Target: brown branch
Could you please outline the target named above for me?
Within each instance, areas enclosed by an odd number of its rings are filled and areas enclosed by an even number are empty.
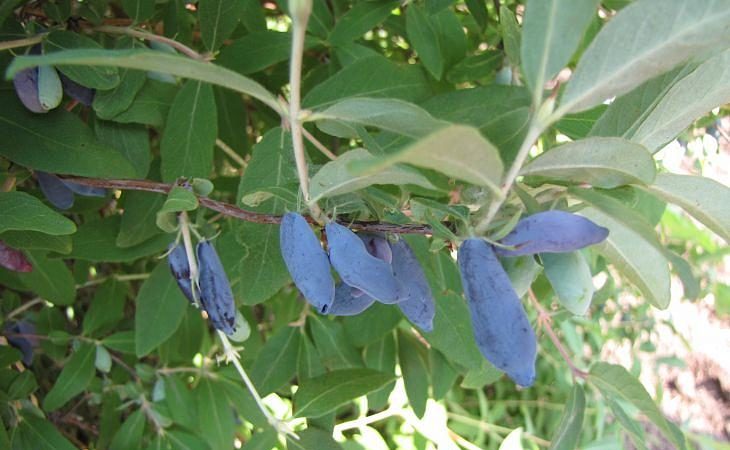
[[[144,191],[165,194],[169,192],[174,185],[144,180],[106,179],[98,179],[74,177],[63,177],[67,181],[88,186],[111,189]],[[261,213],[245,210],[231,204],[211,199],[207,197],[198,196],[199,203],[202,206],[230,217],[249,222],[267,224],[277,224],[281,222],[282,216],[278,215]],[[414,224],[398,224],[364,221],[357,221],[337,220],[353,229],[374,232],[386,232],[400,234],[415,234],[432,235],[432,230],[429,226]],[[307,216],[306,219],[309,223],[316,224],[314,219]]]

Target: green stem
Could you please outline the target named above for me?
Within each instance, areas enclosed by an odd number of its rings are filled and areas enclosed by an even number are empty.
[[[301,191],[305,201],[313,217],[319,222],[323,221],[322,213],[316,202],[312,202],[309,192],[309,178],[302,129],[302,124],[300,116],[301,108],[301,76],[305,36],[306,30],[311,8],[299,7],[292,14],[293,27],[292,32],[292,46],[290,68],[290,77],[289,122],[291,130],[294,154]]]
[[[530,123],[529,129],[513,163],[506,175],[505,175],[501,189],[501,196],[493,199],[485,216],[475,227],[475,234],[480,235],[485,234],[488,229],[491,222],[508,196],[510,190],[529,154],[530,150],[543,131],[543,127],[533,118]]]
[[[40,34],[26,38],[15,40],[0,42],[0,50],[7,50],[15,48],[31,46],[32,45],[42,42],[45,36],[45,33]]]

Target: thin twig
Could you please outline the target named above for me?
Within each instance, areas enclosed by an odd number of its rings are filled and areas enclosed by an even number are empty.
[[[137,274],[113,275],[92,280],[85,282],[85,283],[76,285],[76,289],[81,289],[98,285],[103,283],[111,279],[118,281],[134,281],[143,280],[149,278],[150,273],[141,273]]]
[[[36,305],[44,303],[44,299],[37,297],[13,310],[6,316],[6,319],[10,319],[14,317],[31,308]]]
[[[538,323],[546,332],[552,342],[568,365],[574,377],[578,377],[584,379],[588,377],[588,373],[580,369],[574,364],[567,351],[562,344],[552,327],[550,315],[540,304],[533,291],[530,288],[528,291],[530,299],[533,303],[538,312]]]
[[[395,416],[400,416],[403,411],[399,408],[390,408],[383,411],[367,416],[362,417],[338,424],[333,429],[333,433],[337,434],[350,429],[360,428],[379,421]]]
[[[174,185],[162,183],[144,180],[100,179],[73,177],[63,177],[66,180],[83,185],[111,189],[144,191],[167,194]],[[282,216],[278,215],[259,213],[242,209],[234,205],[205,197],[199,196],[198,199],[201,206],[230,217],[249,222],[267,224],[280,224]],[[362,221],[350,221],[341,219],[337,222],[356,230],[400,234],[414,234],[431,235],[432,231],[430,227],[424,225],[410,224],[398,224]],[[310,217],[305,217],[308,222],[315,224],[315,220]],[[447,222],[444,226],[450,226]]]
[[[307,128],[302,127],[302,132],[305,138],[317,148],[322,153],[331,160],[336,160],[337,156],[332,152],[306,129]]]
[[[0,42],[0,51],[7,50],[20,47],[24,47],[29,46],[42,42],[46,34],[44,33],[22,39],[7,41]]]
[[[298,435],[290,428],[289,424],[274,417],[263,403],[263,401],[256,389],[240,362],[240,355],[230,342],[224,332],[218,331],[218,335],[223,345],[225,361],[233,363],[235,367],[255,401],[260,410],[266,418],[269,424],[273,427],[280,433],[297,440],[299,439]]]
[[[228,156],[235,162],[244,170],[248,165],[248,164],[241,156],[237,154],[233,148],[232,148],[222,140],[217,138],[215,142],[216,146],[217,146]]]
[[[210,57],[199,53],[191,48],[179,42],[169,38],[152,33],[128,27],[122,27],[107,25],[101,25],[93,28],[93,30],[100,32],[112,34],[121,34],[130,36],[145,40],[159,42],[170,46],[190,58],[202,61],[209,61]]]

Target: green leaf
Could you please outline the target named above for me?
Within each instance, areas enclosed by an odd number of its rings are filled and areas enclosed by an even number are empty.
[[[669,89],[643,121],[634,134],[632,140],[641,143],[652,151],[657,151],[665,144],[687,128],[695,120],[714,108],[730,103],[730,83],[722,81],[730,78],[730,48],[702,63],[691,73],[679,81]],[[702,95],[698,96],[699,91]]]
[[[318,352],[308,337],[303,334],[300,339],[299,353],[297,359],[297,375],[300,380],[311,378],[324,374],[326,370],[320,359]]]
[[[541,254],[541,258],[544,264],[545,275],[548,279],[560,302],[567,310],[576,315],[585,315],[590,305],[595,290],[593,284],[590,268],[583,254],[579,251],[565,253]]]
[[[213,150],[217,133],[217,112],[212,87],[199,81],[188,81],[176,96],[168,115],[167,122],[160,145],[160,151],[162,160],[161,171],[163,181],[171,182],[182,176],[207,178],[212,168]]]
[[[502,174],[502,163],[497,149],[480,134],[478,130],[472,127],[461,125],[452,125],[440,129],[400,151],[369,161],[365,161],[352,164],[353,171],[363,174],[374,174],[397,163],[403,162],[425,168],[436,170],[448,176],[459,179],[480,186],[485,186],[497,195],[501,195],[499,187]]]
[[[134,450],[140,448],[146,421],[145,413],[139,409],[129,415],[115,434],[109,446],[109,450]]]
[[[430,95],[430,89],[425,75],[417,66],[409,65],[399,65],[380,55],[358,59],[310,90],[303,100],[303,107],[310,109],[319,109],[330,105],[343,98],[350,97],[383,97],[414,102],[424,99]],[[362,4],[372,4],[370,1]]]
[[[637,420],[633,420],[616,401],[607,397],[606,402],[618,422],[624,429],[627,432],[630,439],[638,450],[647,450],[646,441],[643,425]]]
[[[277,442],[278,444],[277,433],[272,427],[258,432],[255,432],[242,448],[242,450],[270,450],[276,447]],[[302,432],[298,433],[301,439]]]
[[[418,106],[411,103],[395,99],[361,98],[348,98],[340,101],[319,112],[316,112],[306,120],[315,121],[325,121],[318,123],[319,128],[327,132],[327,122],[332,121],[378,128],[414,138],[419,138],[427,135],[437,129],[449,125],[446,122],[433,118],[429,113]],[[357,131],[353,128],[350,137],[357,137]]]
[[[411,3],[406,10],[406,27],[408,39],[410,43],[416,51],[418,56],[426,69],[436,80],[440,80],[444,67],[444,61],[442,57],[440,48],[439,37],[435,30],[431,20],[426,11],[416,3]]]
[[[409,403],[417,417],[422,418],[425,413],[426,405],[429,395],[429,370],[422,350],[413,338],[404,333],[399,333],[398,342],[398,360],[402,372],[405,388]]]
[[[566,403],[564,411],[559,425],[551,439],[550,450],[574,450],[578,445],[582,428],[585,409],[585,396],[582,386],[578,384],[574,384]]]
[[[115,324],[124,317],[124,308],[129,290],[129,285],[112,278],[103,283],[95,293],[89,308],[83,318],[83,334],[87,336],[93,335],[97,331],[107,326]]]
[[[186,382],[182,380],[180,376],[171,375],[164,378],[165,396],[165,401],[173,421],[187,428],[194,429],[198,426],[198,409],[190,406],[195,404],[195,399],[193,393]]]
[[[54,65],[61,64],[85,66],[104,66],[123,67],[148,71],[155,71],[206,82],[224,87],[250,96],[257,99],[278,112],[281,108],[276,97],[258,83],[235,72],[216,65],[195,60],[182,56],[149,50],[138,50],[77,50],[60,52],[53,54],[38,56],[22,56],[15,58],[7,70],[6,77],[11,77],[21,70],[39,65]]]
[[[7,136],[13,136],[13,140],[6,140],[0,147],[0,155],[28,168],[55,173],[76,175],[101,178],[129,178],[135,175],[134,167],[116,150],[98,142],[90,128],[84,124],[79,117],[60,108],[40,116],[25,109],[14,94],[10,92],[3,92],[0,96],[0,103],[4,106],[0,111],[0,133]]]
[[[9,192],[0,192],[0,211],[4,211],[0,218],[0,234],[10,230],[30,230],[52,235],[67,235],[76,232],[76,225],[70,220],[45,205],[37,198],[23,192],[13,191]]]
[[[164,123],[173,100],[178,91],[178,86],[162,82],[147,78],[142,88],[134,99],[129,108],[115,116],[111,120],[118,123],[127,124],[138,124],[151,125],[157,127],[162,127]]]
[[[71,237],[67,235],[61,236],[56,236],[34,231],[7,231],[0,234],[0,240],[4,241],[9,246],[15,248],[21,248],[25,250],[47,250],[63,254],[67,254],[71,251],[72,245]]]
[[[90,343],[82,342],[77,349],[63,366],[63,368],[52,388],[45,397],[43,401],[43,409],[50,412],[59,408],[85,389],[91,381],[95,372],[95,368],[94,364],[95,360],[96,346]]]
[[[119,231],[115,242],[118,247],[126,248],[135,246],[146,241],[154,236],[160,234],[160,231],[156,225],[155,220],[156,214],[165,202],[166,198],[160,194],[154,193],[135,191],[125,191],[122,196],[124,212],[120,222]]]
[[[234,225],[235,233],[227,233],[220,237],[219,253],[225,267],[235,295],[239,299],[245,304],[256,304],[265,301],[282,288],[290,279],[288,272],[280,253],[279,226],[275,225],[242,222]],[[296,199],[298,185],[291,143],[291,135],[283,132],[279,127],[267,132],[259,143],[254,147],[252,157],[239,185],[237,197],[239,206],[252,211],[273,214],[283,214],[288,208],[281,196],[276,196],[254,207],[243,204],[243,198],[248,195],[269,188],[274,188]]]
[[[321,360],[324,365],[332,369],[342,369],[362,366],[361,356],[350,341],[346,336],[341,323],[328,320],[314,315],[310,320],[310,328],[313,339]]]
[[[364,34],[386,19],[392,10],[398,6],[398,2],[390,1],[382,1],[378,2],[359,2],[346,13],[338,19],[334,27],[329,35],[328,41],[333,44],[345,44],[359,38]]]
[[[485,28],[488,21],[488,15],[485,0],[465,0],[465,3],[469,11],[473,17],[479,28],[481,31]]]
[[[617,219],[594,208],[581,209],[581,214],[610,230],[608,238],[602,243],[594,247],[603,255],[626,277],[638,288],[649,302],[656,307],[662,309],[667,307],[671,298],[670,293],[670,275],[667,261],[663,254],[637,232],[625,225]]]
[[[229,38],[238,23],[240,17],[243,10],[243,5],[241,1],[218,0],[201,0],[198,4],[199,23],[201,34],[201,39],[208,50],[213,51],[217,50],[225,40]]]
[[[133,21],[135,23],[143,22],[151,18],[154,13],[155,2],[153,2],[146,0],[122,0],[121,2],[124,10]]]
[[[76,447],[69,442],[58,430],[54,425],[46,420],[42,419],[30,412],[22,414],[22,420],[17,424],[17,429],[12,437],[13,444],[12,449],[53,450],[76,450]]]
[[[7,393],[8,400],[15,401],[25,399],[33,393],[38,387],[38,385],[33,372],[29,371],[25,371],[18,374],[8,388]]]
[[[492,76],[502,64],[503,56],[501,52],[488,50],[482,53],[465,57],[450,69],[446,77],[448,81],[455,84],[479,81]]]
[[[294,397],[296,417],[319,417],[356,398],[382,387],[395,379],[394,375],[385,374],[369,369],[346,369],[334,371],[318,377],[302,381],[299,388]]]
[[[444,69],[447,69],[465,57],[467,52],[467,39],[465,31],[459,16],[452,9],[447,7],[437,12],[431,10],[429,6],[429,2],[426,2],[426,8],[429,12],[431,25],[438,36],[441,52],[441,56],[444,60]],[[449,5],[452,0],[448,0]]]
[[[508,165],[513,159],[525,136],[529,122],[530,102],[529,92],[523,87],[494,85],[484,87],[457,90],[432,97],[421,105],[436,118],[460,124],[471,125],[479,129],[500,151],[502,161]]]
[[[116,244],[116,238],[119,232],[121,218],[117,216],[112,216],[104,219],[91,220],[83,224],[77,233],[73,235],[73,248],[68,257],[90,261],[119,262],[133,261],[148,256],[162,252],[173,239],[173,235],[161,234],[140,244],[125,248],[119,248]]]
[[[120,331],[104,338],[102,342],[104,346],[108,347],[110,349],[123,353],[132,355],[135,354],[135,335],[134,331]]]
[[[182,319],[188,304],[171,274],[166,262],[160,262],[153,271],[150,276],[142,285],[137,296],[135,312],[135,341],[136,353],[138,357],[147,355],[172,335],[178,327]]]
[[[553,78],[570,61],[571,57],[576,50],[591,20],[596,14],[599,0],[528,0],[524,17],[521,47],[521,58],[523,71],[527,83],[532,89],[535,100],[542,100],[544,82]]]
[[[19,350],[13,347],[7,345],[0,347],[0,368],[4,368],[16,362],[16,361],[20,361],[23,355]]]
[[[564,144],[554,148],[539,156],[521,169],[520,174],[524,176],[537,176],[576,183],[587,183],[597,187],[606,188],[612,188],[632,183],[645,184],[651,184],[654,180],[656,173],[655,164],[651,155],[644,146],[619,138],[602,138],[594,137]]]
[[[467,368],[480,368],[483,358],[475,343],[475,339],[470,320],[470,316],[467,305],[461,296],[454,293],[441,294],[435,293],[436,313],[434,319],[434,332],[423,335],[425,339],[435,348],[443,353],[449,360]]]
[[[125,124],[113,122],[101,121],[96,121],[94,128],[95,135],[99,142],[114,149],[124,156],[129,163],[133,166],[136,172],[135,178],[142,179],[147,178],[152,158],[149,133],[145,126],[134,124]]]
[[[355,316],[345,317],[342,323],[349,342],[356,347],[363,347],[377,341],[395,328],[401,321],[403,317],[397,308],[377,302],[363,312]]]
[[[301,336],[297,327],[285,326],[273,334],[259,352],[256,360],[251,371],[251,378],[261,395],[265,396],[279,388],[291,380],[296,373],[297,365],[297,358]]]
[[[292,41],[292,34],[278,31],[266,30],[268,31],[253,32],[233,41],[230,45],[224,47],[216,61],[222,66],[244,75],[256,73],[274,64],[288,60],[290,56]],[[317,44],[316,40],[307,38],[304,45],[305,50],[313,47]]]
[[[370,369],[376,370],[383,373],[394,374],[396,365],[396,342],[394,333],[388,333],[381,339],[365,347],[364,356],[365,366]],[[368,394],[368,407],[373,410],[383,409],[387,404],[389,396],[395,386],[395,383],[391,383],[378,390]]]
[[[227,449],[232,447],[235,432],[234,415],[229,403],[229,399],[225,391],[220,384],[208,378],[202,378],[196,389],[197,396],[196,403],[199,409],[198,422],[199,428],[205,432],[201,435],[208,443],[212,449]]]
[[[56,65],[57,69],[69,78],[77,83],[89,88],[102,90],[111,89],[117,86],[120,82],[120,78],[117,69],[113,67],[79,67],[63,65]],[[89,49],[100,50],[102,46],[92,39],[83,35],[69,31],[57,30],[50,33],[44,40],[44,50],[49,54],[65,50],[82,49]]]
[[[192,211],[198,207],[198,199],[194,193],[190,190],[180,186],[175,186],[170,191],[162,207],[159,212],[171,212]]]
[[[588,380],[599,389],[605,397],[622,400],[630,403],[655,424],[666,438],[682,449],[686,448],[684,438],[677,427],[668,422],[644,388],[642,384],[622,366],[597,361],[591,368]]]
[[[297,440],[287,436],[287,450],[342,450],[343,448],[338,442],[334,440],[331,433],[320,429],[314,428],[310,425],[308,428],[298,433],[299,439]]]
[[[97,91],[94,97],[93,103],[93,107],[98,117],[102,119],[110,119],[128,109],[134,100],[137,94],[145,83],[146,77],[144,73],[139,71],[134,71],[130,69],[125,69],[120,72],[120,82],[118,86],[111,90]]]
[[[521,62],[521,31],[515,15],[509,7],[502,7],[499,9],[500,19],[500,28],[504,50],[513,66],[520,66]]]
[[[593,134],[592,130],[599,120],[602,120],[610,107],[603,104],[589,110],[579,113],[566,115],[553,125],[556,130],[574,140],[582,139]],[[607,134],[607,136],[612,136],[612,134]],[[617,102],[621,100],[618,98]]]
[[[361,164],[367,166],[378,162],[379,158],[372,156],[366,149],[354,149],[343,154],[337,159],[326,164],[312,177],[310,192],[313,201],[317,201],[323,198],[344,194],[363,189],[369,186],[385,184],[410,184],[433,190],[437,189],[427,178],[416,170],[407,167],[393,166],[385,167],[384,170],[367,174],[358,174],[350,168]]]
[[[730,211],[728,207],[730,203],[730,189],[722,184],[709,178],[697,176],[663,173],[658,174],[654,183],[643,189],[669,202],[677,204],[710,229],[728,242],[730,242]]]
[[[478,363],[477,367],[469,368],[464,377],[461,383],[461,387],[465,389],[482,389],[487,385],[495,383],[504,374],[489,363],[489,362],[482,358]]]
[[[18,273],[17,276],[24,285],[44,299],[58,305],[70,305],[74,303],[76,295],[76,291],[75,282],[70,271],[64,262],[58,259],[48,259],[42,252],[26,252],[26,256],[33,267],[33,271],[26,273]]]
[[[693,56],[710,49],[726,45],[726,26],[730,19],[730,0],[697,0],[690,9],[684,0],[643,0],[634,2],[622,10],[604,26],[581,58],[561,99],[560,110],[570,112],[581,111],[601,103],[607,98],[625,93],[647,80],[664,72]]]
[[[247,133],[243,133],[241,129],[241,124],[248,123],[248,115],[243,97],[237,93],[228,91],[215,86],[214,91],[217,110],[218,126],[218,137],[224,142],[232,148],[239,154],[246,154],[250,152],[250,145]]]
[[[430,373],[432,384],[433,399],[438,401],[444,399],[446,395],[450,392],[455,382],[459,375],[458,373],[441,352],[433,349],[429,353],[429,365],[431,369]]]

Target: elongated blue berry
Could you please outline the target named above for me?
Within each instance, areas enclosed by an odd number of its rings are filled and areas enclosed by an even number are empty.
[[[201,304],[206,311],[214,327],[228,335],[232,335],[235,331],[235,324],[236,312],[234,299],[229,282],[221,262],[212,244],[207,241],[202,241],[197,244],[197,258],[199,266],[199,283]]]
[[[38,87],[38,67],[20,70],[13,78],[13,83],[16,94],[26,108],[32,112],[37,113],[45,113],[49,110],[45,108],[40,101]]]
[[[29,272],[33,271],[33,266],[22,251],[9,247],[2,241],[0,241],[0,266],[12,271],[19,272]]]
[[[370,254],[390,264],[393,258],[391,247],[387,239],[383,236],[378,234],[364,233],[358,233],[357,235],[363,242],[366,248]]]
[[[321,313],[327,313],[333,302],[335,295],[335,283],[331,271],[328,257],[310,226],[300,214],[294,213],[286,213],[282,219],[280,231],[280,245],[282,256],[295,284],[307,301]]]
[[[22,354],[22,360],[24,365],[28,367],[32,365],[34,348],[38,346],[38,338],[32,336],[36,336],[36,328],[32,323],[23,320],[13,323],[6,323],[5,328],[5,332],[10,335],[6,338],[9,344],[17,348]]]
[[[48,201],[54,206],[60,209],[65,210],[71,208],[74,203],[74,195],[70,188],[58,177],[56,175],[40,171],[36,171],[35,174],[41,190]]]
[[[40,66],[38,69],[38,91],[39,101],[45,110],[50,110],[55,108],[61,103],[63,96],[62,84],[57,71],[53,66]]]
[[[477,344],[484,357],[497,368],[505,372],[513,381],[522,386],[531,386],[535,380],[536,338],[521,302],[514,290],[507,275],[496,256],[491,246],[482,240],[473,238],[463,242],[458,252],[458,260],[464,292],[467,299]]]
[[[60,73],[60,79],[63,87],[64,93],[86,106],[91,106],[95,96],[95,90],[81,85],[67,77],[62,73]]]
[[[193,285],[190,278],[190,266],[184,246],[180,244],[175,245],[174,243],[169,246],[174,247],[168,254],[168,264],[175,279],[177,284],[182,292],[189,301],[194,304],[195,302],[193,295]]]
[[[356,315],[364,311],[376,301],[373,298],[356,289],[344,283],[340,283],[336,288],[334,301],[328,313],[337,316],[349,316]],[[357,291],[361,295],[353,295]]]
[[[429,332],[433,331],[433,320],[435,313],[435,306],[432,292],[422,268],[409,245],[401,238],[397,242],[389,244],[392,250],[392,267],[394,275],[399,284],[399,299],[398,306],[406,317],[414,324],[424,331]]]
[[[561,253],[574,251],[603,241],[608,235],[608,229],[604,228],[581,216],[564,211],[552,210],[535,214],[520,220],[514,229],[499,242],[516,248],[514,250],[496,249],[497,253],[504,256],[516,256],[540,253]]]
[[[347,228],[334,222],[326,225],[330,262],[345,283],[364,292],[369,296],[383,303],[394,303],[398,301],[398,284],[393,275],[390,264],[370,254],[361,239],[354,233]]]
[[[84,185],[68,181],[62,179],[63,183],[76,194],[89,197],[105,197],[108,191],[104,188],[102,188]]]

